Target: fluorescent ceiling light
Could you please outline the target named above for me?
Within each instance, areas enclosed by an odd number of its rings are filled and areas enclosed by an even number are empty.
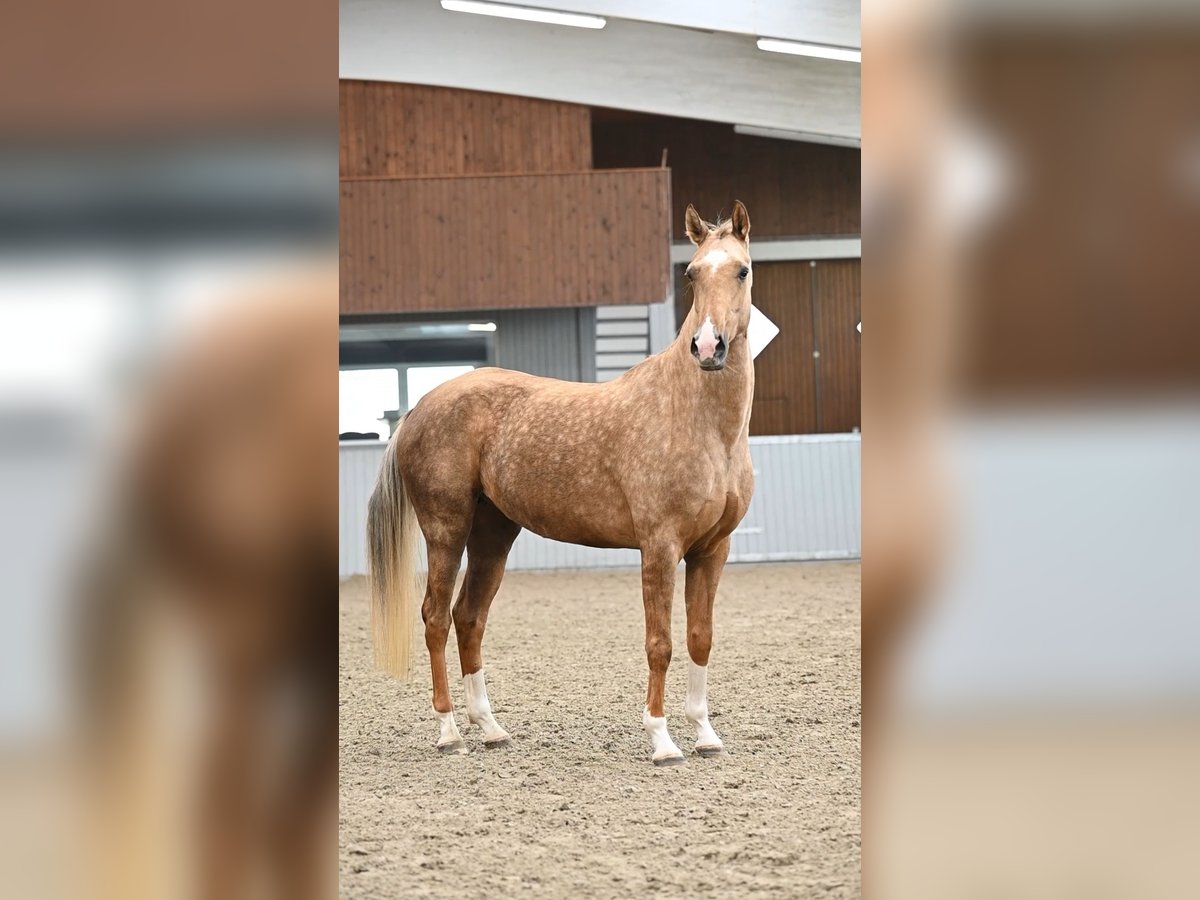
[[[768,38],[758,38],[757,43],[759,50],[847,62],[861,63],[861,49],[831,46]]]
[[[735,133],[742,135],[807,142],[854,148],[861,148],[861,139],[850,137],[811,132],[798,131],[739,124],[734,126]]]
[[[495,323],[490,322],[486,323],[472,323],[467,326],[468,331],[477,332],[495,332],[497,327]]]
[[[602,29],[606,24],[606,19],[602,17],[533,8],[472,0],[441,0],[441,7],[448,11],[471,13],[506,18],[595,29]]]

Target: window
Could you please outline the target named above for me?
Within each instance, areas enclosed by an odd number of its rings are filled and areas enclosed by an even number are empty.
[[[416,366],[408,367],[406,371],[406,377],[408,408],[411,409],[426,394],[439,385],[453,378],[471,371],[476,367],[472,365],[450,365],[448,366]]]
[[[400,388],[397,368],[341,370],[339,374],[339,432],[377,433],[383,438],[388,438],[390,429],[383,419],[385,411],[398,409],[400,405]]]

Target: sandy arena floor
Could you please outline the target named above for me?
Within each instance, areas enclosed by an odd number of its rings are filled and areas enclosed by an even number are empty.
[[[486,752],[460,709],[457,720],[472,753],[462,758],[437,755],[427,654],[421,647],[414,683],[401,684],[372,670],[364,582],[356,578],[342,587],[340,687],[340,864],[342,897],[567,897],[703,896],[856,897],[859,893],[859,566],[855,563],[737,565],[727,567],[718,598],[709,687],[712,722],[726,744],[725,756],[707,761],[690,754],[694,736],[681,711],[687,672],[681,576],[674,609],[675,658],[668,677],[668,720],[673,737],[690,759],[685,766],[655,769],[641,724],[646,675],[639,574],[634,570],[508,574],[493,607],[483,650],[496,719],[514,736],[512,748]],[[448,660],[456,705],[464,703],[453,635]]]

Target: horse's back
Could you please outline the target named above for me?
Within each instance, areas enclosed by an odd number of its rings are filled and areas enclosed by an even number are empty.
[[[532,397],[569,383],[510,370],[488,367],[478,369],[443,383],[426,394],[405,417],[397,436],[400,465],[407,479],[424,483],[442,483],[473,491],[480,490],[480,466],[485,447],[492,443],[508,419],[521,416]]]
[[[565,541],[623,547],[633,539],[628,507],[611,470],[612,443],[609,433],[619,420],[608,412],[613,398],[603,385],[561,381],[508,370],[484,368],[448,381],[425,396],[407,416],[398,435],[401,468],[421,504],[421,494],[442,496],[437,505],[482,493],[512,521],[541,534]]]

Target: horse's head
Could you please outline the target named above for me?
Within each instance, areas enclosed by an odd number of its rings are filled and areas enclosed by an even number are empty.
[[[693,314],[689,319],[691,330],[691,351],[702,369],[711,371],[723,369],[729,348],[735,340],[744,339],[750,321],[752,273],[748,242],[750,223],[746,209],[740,201],[735,201],[731,219],[717,225],[705,222],[690,204],[686,213],[686,231],[697,249],[686,271],[693,293]]]

